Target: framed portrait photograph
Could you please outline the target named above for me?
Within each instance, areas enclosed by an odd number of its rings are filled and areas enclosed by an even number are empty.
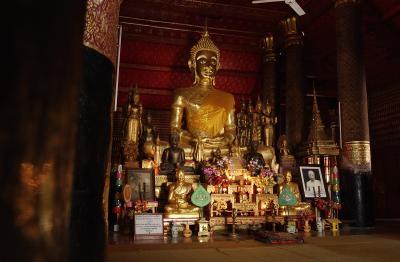
[[[130,188],[131,201],[142,200],[146,200],[151,201],[155,200],[155,178],[153,173],[153,169],[148,169],[132,168],[126,170],[126,181]]]
[[[321,169],[319,166],[300,166],[300,173],[301,177],[304,196],[306,198],[312,198],[319,197],[323,198],[327,197],[327,194],[325,186]]]

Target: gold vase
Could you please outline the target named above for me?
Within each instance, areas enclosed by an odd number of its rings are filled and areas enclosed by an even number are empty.
[[[190,229],[188,223],[187,225],[186,223],[185,228],[183,231],[183,236],[186,238],[188,238],[192,236],[192,231]]]
[[[304,232],[307,233],[311,231],[311,228],[309,224],[309,220],[307,219],[305,219],[304,222]]]

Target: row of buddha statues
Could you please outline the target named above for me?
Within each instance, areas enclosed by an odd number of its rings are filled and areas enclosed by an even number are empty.
[[[277,122],[277,118],[272,115],[272,108],[267,99],[265,107],[264,107],[259,96],[255,106],[253,109],[251,100],[249,99],[247,105],[245,99],[242,99],[240,109],[236,116],[237,138],[239,142],[239,146],[246,147],[254,140],[258,141],[258,143],[268,147],[273,146],[274,142],[274,126]]]

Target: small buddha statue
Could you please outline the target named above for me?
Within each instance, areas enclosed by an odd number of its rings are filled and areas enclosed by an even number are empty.
[[[150,114],[147,114],[146,122],[143,126],[141,141],[143,154],[144,154],[143,158],[148,159],[154,159],[155,149],[156,131],[154,126],[152,124],[152,118]]]
[[[124,140],[123,145],[123,154],[126,167],[137,167],[138,150],[142,127],[142,113],[143,109],[141,104],[139,101],[139,95],[137,85],[136,85],[135,89],[130,89],[128,97],[128,102],[124,113],[125,115],[122,127],[122,136]]]
[[[279,155],[281,159],[284,158],[293,157],[290,153],[290,151],[288,143],[286,136],[287,135],[281,135],[279,139],[278,140]]]
[[[263,135],[264,145],[267,146],[273,146],[274,136],[274,126],[277,122],[277,119],[271,115],[272,109],[267,99],[266,104],[266,105],[263,111],[263,124],[264,130]]]
[[[178,168],[176,172],[177,177],[177,181],[169,186],[168,203],[164,208],[165,212],[165,218],[198,218],[200,213],[199,214],[200,208],[191,204],[189,198],[192,191],[192,185],[185,181],[185,175],[183,171]]]
[[[262,111],[263,111],[262,107],[262,103],[260,97],[258,97],[255,107],[252,113],[252,132],[254,137],[255,135],[260,144],[262,140],[262,118],[263,116]]]
[[[265,166],[265,161],[262,154],[257,152],[258,147],[258,143],[259,144],[257,140],[252,140],[251,143],[249,152],[245,154],[244,158],[246,162],[248,169],[252,172],[252,176],[258,176],[260,172],[261,168]]]
[[[240,183],[238,187],[238,193],[239,203],[248,203],[249,201],[249,195],[247,191],[246,193],[244,181],[242,178],[239,183]]]
[[[234,140],[236,132],[234,98],[232,94],[219,90],[215,88],[215,77],[220,65],[219,63],[220,55],[219,50],[210,37],[206,30],[197,44],[192,47],[188,64],[195,77],[194,82],[191,87],[176,90],[171,112],[171,132],[177,132],[180,136],[180,146],[185,150],[186,156],[189,160],[193,158],[197,161],[206,160],[211,155],[211,151],[219,147],[223,154],[227,154],[231,143]],[[186,129],[183,128],[183,122],[186,122]],[[186,119],[183,118],[185,112]]]
[[[248,142],[247,137],[247,132],[248,120],[249,122],[248,116],[246,112],[246,103],[244,99],[242,99],[240,110],[236,115],[236,117],[237,125],[236,123],[237,129],[237,137],[239,144],[240,147],[244,147],[247,146]]]
[[[247,114],[248,122],[246,130],[247,142],[248,143],[247,146],[249,145],[252,140],[253,120],[252,122],[252,111],[253,113],[252,103],[251,99],[248,100],[247,109]]]
[[[282,207],[280,210],[281,210],[281,215],[295,215],[299,212],[306,209],[310,209],[311,208],[310,203],[302,202],[301,199],[301,195],[298,184],[294,182],[292,182],[292,176],[291,171],[286,171],[286,173],[284,173],[284,182],[278,186],[278,195],[280,195],[283,191],[284,193],[284,189],[288,190],[295,196],[296,200],[296,204],[293,206]]]
[[[296,161],[295,157],[291,154],[286,136],[287,135],[281,135],[278,140],[277,146],[279,151],[279,161],[283,172],[284,174],[286,170],[289,170],[294,171],[296,167]]]
[[[243,169],[242,157],[241,149],[239,145],[238,136],[231,147],[230,156],[231,163],[230,168],[233,170]]]
[[[169,173],[174,171],[176,167],[183,167],[185,163],[185,154],[183,149],[179,147],[178,148],[179,138],[179,134],[175,133],[171,133],[170,138],[170,147],[164,149],[162,154],[161,161],[161,170],[166,172]]]

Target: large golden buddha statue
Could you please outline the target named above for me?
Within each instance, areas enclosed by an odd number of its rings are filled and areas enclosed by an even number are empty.
[[[185,175],[183,171],[178,168],[176,172],[177,177],[177,181],[169,186],[168,203],[165,207],[165,218],[195,218],[199,217],[200,208],[191,204],[189,198],[192,191],[192,185],[185,181]]]
[[[215,88],[215,76],[220,66],[219,62],[220,54],[219,50],[210,38],[209,33],[205,31],[198,43],[192,47],[188,64],[195,77],[194,82],[191,87],[176,90],[171,112],[171,132],[176,132],[180,134],[181,142],[179,146],[183,148],[187,159],[194,157],[195,160],[200,161],[209,157],[213,149],[220,148],[223,154],[227,154],[229,149],[229,144],[231,144],[235,137],[235,125],[234,98],[232,94],[216,89]],[[182,127],[184,121],[187,127]]]

